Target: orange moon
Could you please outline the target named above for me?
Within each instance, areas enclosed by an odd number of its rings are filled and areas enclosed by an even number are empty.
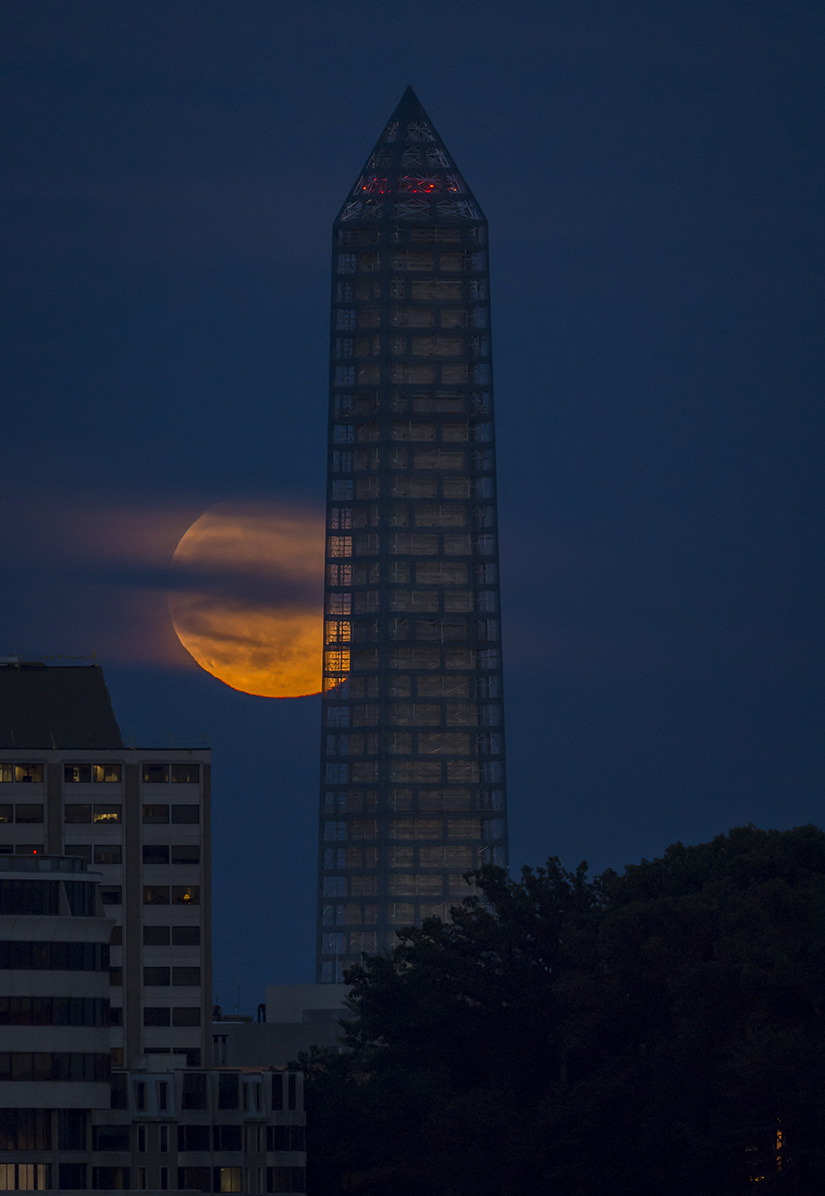
[[[323,515],[273,505],[221,503],[207,511],[192,524],[179,541],[172,560],[175,581],[167,596],[172,622],[181,644],[202,668],[232,688],[253,695],[282,698],[320,693],[322,668],[324,525]]]

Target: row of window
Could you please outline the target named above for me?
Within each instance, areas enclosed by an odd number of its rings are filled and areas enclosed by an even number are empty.
[[[200,860],[200,849],[199,845],[181,844],[182,845],[160,846],[147,845],[143,847],[143,864],[198,864]],[[122,863],[122,855],[123,849],[121,844],[85,844],[67,843],[64,847],[65,854],[99,865],[118,865]]]
[[[147,1027],[196,1027],[201,1025],[201,1011],[199,1007],[143,1006],[143,1025]]]
[[[0,1120],[0,1151],[33,1150],[48,1150],[52,1148],[52,1109],[4,1108]],[[66,1140],[65,1135],[61,1133],[59,1143],[60,1149],[73,1148],[75,1144],[74,1139]],[[60,1110],[60,1130],[66,1120],[66,1110]],[[81,1147],[85,1149],[85,1135]],[[0,1191],[4,1190],[0,1185]]]
[[[143,887],[143,905],[180,905],[191,906],[200,904],[200,887],[192,885],[169,886],[165,885],[148,885]],[[107,905],[122,905],[122,886],[116,885],[101,885],[99,890],[102,904]]]
[[[89,997],[15,996],[0,996],[0,1025],[77,1026],[96,1027],[109,1025],[109,1000]]]
[[[177,1188],[200,1192],[245,1192],[262,1191],[263,1173],[258,1177],[259,1181],[254,1189],[251,1185],[253,1168],[232,1167],[177,1167]],[[305,1169],[297,1167],[277,1167],[269,1166],[265,1169],[267,1193],[304,1193],[306,1189]],[[258,1172],[263,1172],[264,1168],[258,1168]]]
[[[491,613],[496,611],[498,606],[497,591],[488,589],[478,590],[411,589],[394,587],[385,594],[378,590],[358,590],[353,593],[334,591],[326,596],[326,615],[356,617],[356,623],[351,632],[352,638],[359,639],[358,626],[371,626],[374,621],[360,619],[356,616],[375,614],[384,609],[394,612],[437,615],[440,607],[448,616],[463,613]],[[448,625],[450,621],[428,619],[428,622],[440,627]],[[339,638],[348,638],[346,626],[338,629],[327,629],[337,631]]]
[[[465,786],[439,787],[393,787],[387,791],[385,802],[387,810],[394,813],[418,811],[431,813],[470,812],[475,808],[480,811],[492,811],[503,809],[504,794],[502,789],[486,789],[474,790]],[[378,795],[375,789],[351,789],[335,790],[331,789],[324,792],[324,811],[329,814],[351,814],[376,813],[378,806]]]
[[[473,677],[455,673],[424,673],[416,676],[393,674],[381,679],[381,687],[388,698],[411,698],[413,694],[422,699],[476,698],[481,700],[498,698],[500,694],[500,677],[489,674]],[[379,677],[348,677],[339,682],[332,693],[327,697],[325,705],[331,701],[342,702],[352,699],[359,701],[364,698],[372,699],[379,697]]]
[[[494,648],[475,649],[468,647],[442,649],[415,647],[411,648],[391,648],[387,656],[387,668],[395,670],[439,670],[443,669],[473,671],[498,669],[500,665],[498,649]],[[362,671],[376,673],[379,667],[378,648],[327,649],[324,654],[324,673],[337,674]]]
[[[464,272],[483,273],[486,269],[486,254],[480,250],[456,252],[451,249],[430,250],[398,248],[391,251],[389,257],[389,265],[392,270],[450,273]],[[337,274],[374,274],[381,270],[381,253],[378,249],[359,252],[345,251],[337,254],[336,269]]]
[[[437,917],[448,921],[450,904],[443,901],[390,901],[381,904],[382,920],[392,926],[406,926],[421,922],[427,917]],[[338,905],[329,904],[322,907],[322,926],[376,926],[379,922],[379,904],[374,902],[352,902]],[[324,954],[336,953],[334,946],[329,950],[324,943],[322,950]]]
[[[469,619],[456,615],[418,617],[412,620],[404,615],[394,615],[385,619],[373,618],[338,620],[328,620],[325,624],[325,646],[331,646],[376,642],[385,638],[391,641],[415,641],[421,643],[486,643],[497,642],[499,638],[498,620],[486,618]],[[333,606],[332,595],[329,604]]]
[[[144,966],[143,971],[143,986],[198,986],[200,982],[200,968],[195,966]]]
[[[381,478],[376,476],[362,477],[357,479],[345,478],[332,479],[330,488],[332,501],[368,500],[383,497],[436,499],[440,498],[452,500],[483,498],[492,498],[494,490],[494,478],[487,476],[477,477],[448,475],[441,476],[425,475],[398,475],[383,479],[383,492]]]
[[[0,1163],[0,1191],[22,1191],[47,1190],[51,1188],[52,1166],[48,1164],[38,1163]],[[64,1176],[61,1169],[61,1181]],[[85,1166],[84,1169],[84,1184],[85,1182]]]
[[[485,306],[454,306],[439,308],[418,305],[412,306],[393,305],[389,312],[389,325],[394,328],[415,328],[428,329],[439,327],[443,330],[468,329],[486,329],[489,323],[489,309]],[[338,307],[334,315],[334,331],[339,332],[350,332],[382,328],[386,319],[386,312],[380,306]]]
[[[81,942],[0,940],[0,970],[35,970],[108,971],[110,958],[108,944]]]
[[[81,763],[77,764],[64,764],[64,783],[116,783],[122,780],[122,765],[118,763],[107,763],[101,764]],[[142,763],[142,779],[144,783],[199,783],[199,764],[164,764]],[[44,778],[44,764],[40,762],[28,763],[0,762],[0,782],[33,783],[42,783]]]
[[[429,844],[392,843],[382,848],[382,856],[389,868],[412,868],[416,866],[440,867],[449,865],[458,868],[480,867],[500,861],[503,851],[491,842],[465,845],[467,852],[472,854],[467,857],[453,858],[450,854],[458,845],[450,844],[436,846]],[[325,848],[322,852],[322,864],[325,872],[349,870],[354,872],[378,868],[379,850],[377,845],[351,845]],[[420,854],[431,849],[444,853],[439,857]]]
[[[483,225],[425,224],[405,225],[396,223],[391,225],[390,234],[393,241],[398,242],[408,241],[413,244],[450,244],[466,242],[471,245],[486,244],[486,229]],[[338,226],[335,235],[335,242],[339,245],[367,245],[379,243],[379,224],[369,224],[356,227]],[[402,160],[402,167],[425,165],[429,167],[440,165],[447,166],[449,162],[441,148],[428,146],[425,154],[423,149],[409,147],[405,148]],[[371,169],[379,166],[379,155],[374,155],[375,160],[370,163]]]
[[[387,731],[380,735],[376,732],[368,733],[326,734],[324,751],[325,757],[375,755],[382,751],[392,754],[449,755],[500,755],[503,750],[503,735],[497,731],[474,734],[457,731]],[[392,722],[407,725],[416,723],[415,717],[401,718],[397,716]],[[431,725],[438,722],[437,715],[420,720]]]
[[[402,783],[409,782],[424,785],[440,785],[445,781],[450,784],[497,784],[504,781],[504,766],[502,761],[480,760],[471,757],[458,759],[437,760],[400,757],[388,760],[382,770],[382,760],[355,760],[351,762],[331,762],[324,765],[323,781],[328,785],[371,783],[378,782],[382,777],[391,783]]]
[[[295,1111],[298,1106],[297,1073],[280,1071],[269,1074],[240,1075],[234,1071],[218,1075],[216,1108],[241,1108],[246,1112],[263,1115],[268,1097],[272,1111],[285,1110]],[[132,1077],[132,1105],[135,1111],[161,1113],[170,1108],[169,1079],[141,1079]],[[181,1074],[181,1109],[186,1110],[207,1110],[210,1106],[210,1074],[205,1072],[188,1071]],[[115,1073],[112,1077],[112,1108],[124,1109],[128,1107],[127,1075],[123,1073]],[[156,1048],[146,1053],[163,1054],[163,1048]],[[239,1082],[241,1097],[237,1096]]]
[[[182,1151],[252,1151],[256,1149],[270,1151],[304,1151],[306,1147],[305,1126],[275,1126],[219,1125],[178,1125],[177,1130],[177,1150]],[[96,1151],[127,1151],[131,1149],[131,1127],[127,1124],[93,1126],[92,1135],[92,1149]],[[235,1080],[235,1100],[232,1104],[232,1091],[229,1085],[223,1086],[219,1092],[218,1108],[235,1109],[239,1107],[237,1096],[237,1077],[220,1077],[221,1081]],[[138,1152],[146,1152],[148,1126],[139,1124],[135,1128],[135,1145]],[[169,1126],[159,1126],[161,1131],[159,1144],[161,1152],[169,1151]]]
[[[420,387],[470,385],[476,387],[485,387],[491,385],[492,373],[489,362],[455,360],[441,363],[433,361],[426,363],[409,360],[391,360],[388,370],[378,362],[365,361],[359,364],[338,364],[333,367],[332,382],[335,389],[346,389],[358,386],[378,386],[383,381],[391,384]],[[416,465],[415,468],[433,468],[426,465]],[[406,468],[402,464],[394,468]]]
[[[461,871],[449,874],[420,872],[408,873],[391,873],[380,879],[377,874],[325,876],[323,880],[323,896],[327,898],[338,897],[377,897],[381,888],[383,894],[391,896],[468,896],[468,888]]]
[[[481,704],[449,701],[438,703],[430,701],[414,701],[410,702],[390,702],[387,714],[389,724],[395,726],[499,726],[502,720],[502,707],[498,704]],[[328,727],[377,726],[379,718],[378,704],[328,703],[325,712],[325,722]]]
[[[385,563],[383,580],[395,586],[407,586],[411,584],[453,587],[457,586],[468,587],[471,578],[474,585],[479,587],[493,585],[497,582],[496,564],[489,562],[479,562],[472,565],[462,562],[437,560],[389,561]],[[328,564],[326,571],[327,586],[346,588],[379,584],[381,580],[381,564],[377,562],[364,563]]]
[[[451,839],[462,840],[497,840],[503,838],[504,820],[454,817],[440,818],[412,817],[388,819],[386,833],[388,839],[433,840]],[[372,840],[378,838],[378,820],[368,819],[323,820],[323,837],[326,842],[337,842],[351,840]]]
[[[467,276],[461,279],[449,279],[441,277],[393,277],[387,284],[380,275],[367,271],[359,277],[347,277],[348,271],[336,280],[335,293],[335,303],[342,305],[377,303],[388,297],[392,301],[402,303],[468,304],[487,303],[489,288],[486,278],[477,276]]]
[[[460,501],[448,502],[432,502],[423,500],[411,503],[393,501],[382,508],[377,504],[362,503],[353,507],[331,507],[328,512],[328,527],[332,530],[344,530],[378,525],[382,516],[390,527],[407,527],[411,522],[420,527],[447,527],[462,528],[472,525],[478,527],[489,527],[495,524],[495,509],[492,505],[468,504]]]
[[[142,808],[142,821],[146,824],[196,824],[200,822],[200,807],[196,804],[144,804]],[[66,803],[64,807],[64,822],[69,823],[121,823],[123,808],[120,803],[111,804]]]
[[[492,556],[496,550],[496,538],[493,533],[415,532],[411,533],[389,532],[382,536],[376,531],[352,535],[331,535],[327,536],[326,555],[329,560],[338,560],[352,557],[375,556],[384,551],[391,555],[456,557],[465,556]]]
[[[441,357],[475,359],[490,356],[489,337],[476,333],[469,334],[461,332],[456,336],[454,326],[451,326],[452,334],[424,332],[410,335],[394,332],[389,337],[389,353],[395,357]],[[354,336],[335,336],[333,344],[333,355],[336,360],[380,358],[386,350],[383,335],[379,332]],[[465,424],[465,435],[457,438],[467,440]],[[408,313],[413,316],[418,313]]]
[[[143,946],[199,946],[201,941],[201,932],[199,926],[144,925],[143,930]]]
[[[0,823],[42,823],[44,819],[44,806],[40,803],[18,803],[14,804],[4,803],[0,805]]]
[[[408,241],[413,244],[452,244],[465,242],[471,245],[486,244],[486,228],[482,225],[455,225],[442,223],[415,225],[392,224],[390,231],[391,239],[396,242]],[[336,229],[335,242],[339,245],[367,245],[379,243],[380,226],[376,224],[354,227],[340,226]],[[402,167],[425,165],[429,167],[440,165],[446,166],[450,163],[439,147],[426,147],[426,155],[423,149],[406,147],[402,159]],[[369,165],[376,168],[379,164],[378,155],[374,155],[375,159]]]
[[[200,905],[200,887],[192,885],[174,886],[151,885],[143,887],[143,905]]]
[[[65,895],[70,913],[75,916],[92,916],[95,912],[96,884],[92,881],[53,881],[21,879],[0,879],[0,914],[33,914],[58,917],[63,911],[61,907],[61,890]]]
[[[0,1081],[108,1081],[110,1076],[110,1057],[108,1053],[66,1052],[0,1052]]]
[[[493,401],[491,391],[471,390],[462,387],[454,389],[439,389],[410,394],[406,391],[393,391],[383,399],[378,388],[360,390],[356,393],[337,390],[332,396],[330,414],[333,419],[346,417],[375,415],[384,408],[393,414],[489,416],[492,412]]]

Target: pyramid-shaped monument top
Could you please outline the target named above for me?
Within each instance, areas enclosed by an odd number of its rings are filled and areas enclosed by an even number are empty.
[[[397,106],[337,217],[337,221],[362,224],[384,219],[433,222],[483,221],[484,217],[434,126],[411,87],[408,87]]]

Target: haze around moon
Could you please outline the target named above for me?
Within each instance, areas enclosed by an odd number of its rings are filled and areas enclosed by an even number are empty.
[[[182,536],[172,558],[174,582],[167,596],[172,623],[182,645],[203,669],[234,689],[253,695],[282,698],[311,695],[321,691],[322,662],[324,523],[322,514],[271,504],[220,503],[203,513]]]

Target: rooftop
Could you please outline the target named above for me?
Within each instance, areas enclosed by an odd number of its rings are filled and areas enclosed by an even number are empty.
[[[121,749],[124,745],[101,668],[97,665],[59,666],[30,661],[8,660],[0,665],[0,749]]]

